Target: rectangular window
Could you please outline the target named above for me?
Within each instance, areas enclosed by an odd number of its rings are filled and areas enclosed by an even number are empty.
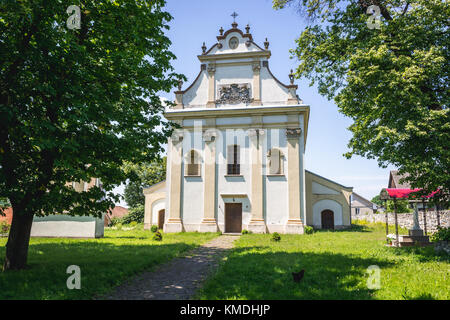
[[[240,157],[240,147],[237,145],[229,145],[227,149],[227,174],[230,175],[240,175],[240,163],[239,165]]]
[[[200,176],[200,172],[201,168],[200,160],[198,155],[195,150],[191,150],[188,157],[186,166],[185,167],[185,175],[188,176]]]

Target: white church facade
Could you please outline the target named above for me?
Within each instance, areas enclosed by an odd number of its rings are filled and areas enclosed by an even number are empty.
[[[337,229],[350,226],[350,196],[353,188],[343,186],[306,170],[304,166],[310,107],[302,102],[297,95],[293,78],[290,74],[290,84],[283,84],[274,76],[269,68],[271,54],[267,39],[263,48],[254,43],[248,24],[243,33],[234,22],[226,32],[221,28],[217,41],[209,50],[203,45],[203,53],[197,57],[200,61],[200,72],[194,81],[184,90],[175,91],[175,106],[167,109],[164,115],[167,119],[179,125],[167,143],[167,175],[165,181],[145,189],[145,229],[157,225],[166,232],[179,232],[186,231],[238,233],[245,229],[257,233],[303,233],[305,224],[319,228]]]

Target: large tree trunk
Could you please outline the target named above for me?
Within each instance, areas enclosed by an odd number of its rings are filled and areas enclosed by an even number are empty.
[[[12,269],[23,269],[26,265],[27,261],[28,251],[31,229],[33,218],[33,214],[21,212],[20,210],[16,210],[13,205],[13,216],[11,228],[9,234],[8,241],[6,245],[6,256],[3,268],[4,271]]]

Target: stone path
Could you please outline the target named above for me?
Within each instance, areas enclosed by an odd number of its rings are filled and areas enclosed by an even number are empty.
[[[161,265],[153,272],[145,272],[126,282],[119,286],[110,294],[103,297],[101,299],[120,300],[146,300],[150,299],[159,300],[183,300],[190,299],[201,286],[206,277],[218,266],[219,261],[224,255],[227,250],[233,247],[233,241],[239,238],[239,236],[233,235],[222,235],[191,251],[185,257],[176,258],[165,264]]]

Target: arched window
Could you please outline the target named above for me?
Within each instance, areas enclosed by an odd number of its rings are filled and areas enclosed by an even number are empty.
[[[278,174],[280,175],[284,174],[284,157],[282,153],[279,149],[274,148],[268,151],[268,165],[269,171],[268,169],[268,174],[274,175]]]
[[[240,173],[240,147],[237,145],[229,145],[227,148],[227,174],[230,175],[239,175]]]
[[[201,174],[201,160],[200,156],[197,151],[193,150],[190,150],[186,156],[185,161],[186,165],[185,166],[185,176],[200,176]]]

